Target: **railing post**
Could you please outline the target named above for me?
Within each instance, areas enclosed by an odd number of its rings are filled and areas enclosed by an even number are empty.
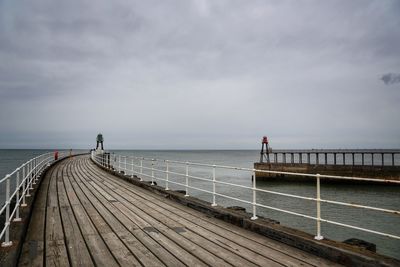
[[[45,155],[45,156],[47,167],[50,167],[50,161],[47,155]]]
[[[169,179],[169,162],[170,161],[166,160],[166,186],[165,190],[169,190],[169,183],[168,185]]]
[[[29,184],[30,180],[31,172],[30,162],[28,162],[27,165],[27,173],[26,180],[27,194],[24,196],[29,197],[31,196],[29,191],[30,189],[30,182]]]
[[[22,202],[21,207],[25,207],[27,206],[25,197],[26,193],[25,191],[26,187],[26,162],[22,167],[22,178],[23,176],[22,182],[22,186],[23,188],[22,193],[23,191],[22,196]]]
[[[21,221],[20,214],[20,180],[20,168],[17,168],[16,181],[16,203],[15,201],[16,208],[16,212],[15,219],[13,221],[17,222]]]
[[[121,173],[121,155],[118,155],[118,172]]]
[[[323,236],[321,234],[321,215],[320,198],[320,174],[317,174],[317,178],[316,176],[317,182],[317,234],[314,238],[317,240],[322,240],[323,238]]]
[[[39,174],[39,167],[40,165],[39,158],[36,158],[35,165],[36,166],[35,171],[36,169],[35,174],[35,183],[37,183]]]
[[[253,217],[252,215],[251,220],[255,220],[259,218],[257,217],[256,212],[256,172],[257,171],[253,170],[253,177],[252,190],[253,198],[252,205],[252,209]]]
[[[10,218],[10,179],[10,175],[7,175],[6,178],[6,209],[5,228],[6,228],[5,235],[5,241],[0,245],[3,247],[8,247],[12,245],[12,241],[9,240],[9,236]]]
[[[186,181],[185,192],[186,190],[185,197],[187,197],[189,196],[188,187],[188,178],[189,166],[187,161],[186,163],[186,172],[185,176],[186,180],[185,178]]]
[[[36,184],[38,173],[38,160],[39,159],[35,158],[35,182]]]
[[[215,196],[216,190],[216,167],[217,166],[213,165],[213,201],[211,206],[217,206],[216,201],[216,194]]]
[[[131,178],[133,178],[134,174],[134,157],[132,157],[132,166],[131,171],[132,169]]]
[[[127,175],[127,170],[128,172],[127,167],[127,156],[125,156],[124,159],[124,174]]]
[[[34,178],[34,166],[33,161],[32,159],[30,164],[31,166],[30,171],[29,186],[29,190],[33,190],[33,184],[32,182]]]
[[[154,185],[154,159],[152,159],[151,166],[151,177],[152,181],[151,179],[151,185]]]
[[[140,181],[143,181],[142,177],[143,175],[143,159],[140,159]]]
[[[33,174],[32,183],[30,184],[35,185],[36,183],[36,169],[37,171],[36,164],[36,158],[34,158],[33,163]],[[33,190],[33,187],[32,188]]]

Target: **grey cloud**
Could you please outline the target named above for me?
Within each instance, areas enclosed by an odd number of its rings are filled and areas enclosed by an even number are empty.
[[[400,73],[387,73],[382,76],[381,79],[386,85],[390,85],[398,83],[400,83]]]
[[[253,142],[256,149],[260,136],[267,134],[281,146],[346,146],[381,145],[374,143],[378,136],[385,136],[383,146],[400,146],[400,127],[394,114],[400,114],[399,91],[382,92],[383,83],[376,79],[376,74],[389,69],[400,70],[400,63],[397,56],[400,52],[400,6],[399,1],[362,0],[346,1],[248,1],[240,0],[218,1],[197,0],[189,1],[140,1],[114,0],[54,1],[50,0],[26,1],[0,0],[0,147],[15,144],[39,144],[48,138],[52,145],[63,142],[67,135],[69,144],[82,144],[80,139],[103,132],[108,146],[152,148],[215,148],[249,148]],[[154,143],[155,136],[163,136],[163,144]],[[35,140],[23,139],[24,134],[34,136]],[[228,139],[237,141],[237,147],[232,147]],[[195,145],[191,140],[200,140]],[[372,104],[377,110],[370,110]]]

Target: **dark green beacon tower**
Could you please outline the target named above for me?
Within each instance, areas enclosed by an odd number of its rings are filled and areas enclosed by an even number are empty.
[[[97,142],[96,149],[97,150],[99,149],[99,145],[101,145],[101,150],[104,150],[103,143],[104,139],[102,134],[100,132],[97,136],[96,141]]]

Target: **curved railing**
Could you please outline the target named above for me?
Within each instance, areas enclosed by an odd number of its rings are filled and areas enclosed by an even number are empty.
[[[11,246],[12,242],[9,235],[10,227],[11,223],[21,221],[20,212],[20,207],[27,207],[26,198],[31,197],[30,191],[34,189],[33,187],[38,181],[38,179],[43,172],[51,163],[55,161],[55,156],[53,152],[48,152],[35,157],[24,163],[2,179],[0,181],[0,185],[5,184],[5,201],[2,205],[0,211],[0,217],[5,211],[5,221],[4,226],[1,230],[0,235],[0,240],[4,240],[1,245],[3,247]],[[57,157],[63,158],[69,155],[70,152],[64,151],[66,152],[59,152]],[[15,184],[15,190],[11,193],[11,183]],[[15,204],[11,211],[11,207],[14,200]]]
[[[273,171],[209,164],[157,159],[120,155],[92,152],[91,157],[93,161],[102,166],[126,174],[130,171],[132,178],[135,173],[142,180],[143,176],[151,179],[151,184],[154,185],[155,180],[165,181],[165,190],[169,190],[169,184],[174,184],[185,188],[185,196],[189,196],[189,189],[200,191],[212,195],[212,206],[217,206],[216,200],[216,196],[222,197],[248,204],[252,206],[252,220],[257,220],[257,207],[260,207],[285,213],[309,219],[316,221],[316,232],[315,239],[320,240],[324,239],[321,233],[321,222],[358,230],[378,235],[400,240],[400,236],[369,229],[321,218],[321,203],[328,203],[336,205],[344,206],[381,212],[396,216],[400,216],[400,211],[351,203],[329,200],[321,198],[321,188],[320,183],[321,179],[353,180],[392,184],[400,184],[400,181],[394,180],[353,177],[300,173]],[[251,187],[217,180],[216,173],[216,169],[225,169],[248,172],[252,173],[253,177],[258,173],[283,174],[287,175],[313,177],[316,181],[316,197],[307,197],[257,188],[256,183],[256,179],[253,179]],[[259,203],[256,198],[257,192],[261,192],[298,199],[312,201],[316,203],[316,216],[312,216],[275,207]],[[220,193],[216,191],[216,184],[248,189],[252,191],[252,201],[245,200]],[[189,166],[210,168],[212,171],[212,179],[208,178],[189,175]],[[196,187],[191,184],[191,179],[198,180],[212,184],[212,191]],[[171,171],[171,165],[175,165],[185,166],[185,173]],[[170,180],[170,175],[180,176],[185,178],[183,183]],[[156,173],[163,174],[163,177],[157,176]],[[144,173],[145,169],[150,173]],[[148,163],[147,166],[142,163]]]

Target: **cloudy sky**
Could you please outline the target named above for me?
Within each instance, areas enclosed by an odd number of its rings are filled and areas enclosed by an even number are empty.
[[[262,135],[270,136],[272,148],[400,148],[400,0],[277,1],[197,0],[156,1],[108,0],[65,1],[43,0],[30,1],[0,0],[0,148],[92,148],[98,131],[104,134],[106,148],[159,149],[259,149]]]

